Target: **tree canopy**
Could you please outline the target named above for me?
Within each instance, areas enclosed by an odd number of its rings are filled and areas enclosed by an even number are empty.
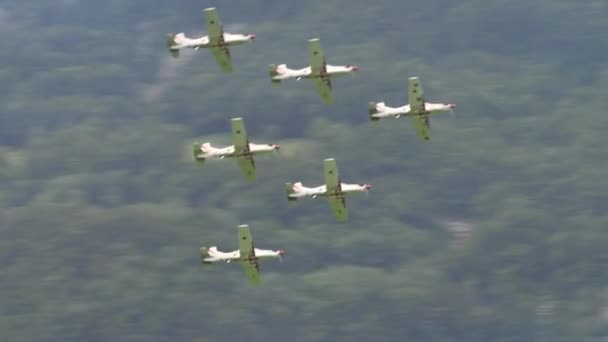
[[[223,2],[126,0],[124,1],[0,1],[0,80],[0,327],[0,341],[229,341],[233,340],[344,341],[605,341],[608,337],[608,187],[607,176],[608,84],[608,3],[601,1],[540,0],[522,1],[383,0],[363,2],[338,0]],[[190,143],[199,139],[229,145],[231,117],[244,117],[252,142],[281,143],[281,156],[256,158],[259,180],[248,184],[233,161],[207,162],[202,169],[192,159]],[[202,8],[216,5],[227,32],[256,32],[256,42],[231,49],[235,72],[222,74],[209,51],[187,51],[173,60],[166,50],[166,33],[183,31],[192,36],[205,33]],[[307,65],[307,38],[320,37],[329,64],[358,64],[358,74],[334,80],[334,105],[324,106],[309,81],[283,82],[280,88],[271,87],[267,64]],[[370,196],[348,196],[349,222],[337,224],[324,200],[309,200],[288,207],[284,191],[284,182],[322,183],[322,159],[336,157],[343,181],[372,183]],[[406,100],[407,77],[420,76],[428,100],[457,103],[456,114],[431,117],[431,142],[420,141],[408,119],[368,121],[368,100],[401,106]],[[287,250],[283,263],[261,263],[263,287],[251,287],[240,267],[230,264],[201,268],[198,247],[215,245],[224,250],[237,249],[237,224],[250,224],[257,247]]]

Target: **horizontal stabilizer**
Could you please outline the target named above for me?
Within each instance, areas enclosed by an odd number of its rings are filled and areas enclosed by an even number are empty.
[[[176,41],[175,43],[176,34],[170,33],[167,38],[167,46],[168,50],[172,56],[172,57],[176,58],[179,57],[179,51],[180,50],[176,49],[171,48],[175,45]]]
[[[298,198],[289,196],[295,193],[295,192],[293,183],[288,182],[286,183],[285,184],[285,188],[287,196],[287,198],[289,202],[293,202],[297,200],[297,199]]]
[[[380,113],[379,112],[377,109],[377,103],[375,102],[369,102],[368,108],[368,112],[370,120],[376,121],[380,119],[378,117],[374,117],[374,114]]]
[[[293,183],[288,182],[286,183],[285,184],[285,189],[287,194],[289,195],[295,193],[294,189],[293,188]]]
[[[210,265],[212,262],[208,259],[212,259],[208,252],[208,248],[206,247],[201,247],[200,250],[200,255],[201,263],[204,265]]]
[[[192,144],[193,152],[193,156],[200,166],[203,166],[205,159],[201,157],[199,157],[199,155],[201,152],[201,145],[198,143],[194,143]]]
[[[270,64],[269,67],[269,73],[271,80],[272,84],[275,86],[279,86],[281,82],[282,81],[278,80],[273,79],[274,77],[279,75],[279,73],[277,70],[278,66],[275,64]]]

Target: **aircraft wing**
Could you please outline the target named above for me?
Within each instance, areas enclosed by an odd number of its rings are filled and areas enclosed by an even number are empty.
[[[341,196],[329,196],[328,198],[333,213],[337,220],[342,222],[347,220],[348,214],[346,207],[345,197]]]
[[[252,236],[250,229],[248,225],[239,225],[238,228],[239,246],[239,250],[241,258],[250,256],[255,254],[253,241]]]
[[[237,160],[238,164],[246,178],[248,180],[252,182],[256,180],[256,173],[255,164],[254,160],[252,156],[248,156],[244,157],[238,157]]]
[[[320,40],[317,38],[309,40],[309,62],[311,67],[311,71],[313,75],[321,74],[326,72],[326,64],[324,54],[320,44]]]
[[[322,101],[326,104],[332,104],[333,102],[333,98],[331,86],[331,82],[329,78],[315,78],[311,79],[313,80],[317,93],[321,96]]]
[[[412,116],[412,122],[417,132],[417,135],[422,139],[426,140],[430,140],[430,124],[429,117],[430,116],[427,115],[423,116]]]
[[[249,152],[249,143],[245,125],[242,118],[234,118],[231,120],[232,134],[232,139],[235,150],[235,153],[240,154],[240,153]]]
[[[231,60],[230,51],[227,47],[215,47],[210,49],[215,58],[218,65],[222,71],[227,73],[232,72],[233,68]]]
[[[206,23],[207,32],[209,37],[209,42],[214,45],[217,45],[224,42],[223,29],[219,16],[215,8],[208,8],[204,10],[204,15]]]
[[[256,260],[251,262],[247,261],[242,261],[241,264],[243,267],[251,284],[257,285],[261,285],[261,280],[259,270],[259,265]]]
[[[408,79],[408,102],[410,106],[412,112],[419,112],[424,110],[424,98],[423,89],[420,81],[418,77],[412,77]]]
[[[259,272],[259,265],[255,257],[255,253],[253,241],[249,226],[247,225],[238,225],[239,246],[239,250],[241,259],[241,263],[251,283],[257,285],[261,283]]]
[[[327,192],[330,193],[335,192],[340,190],[340,183],[338,171],[336,162],[334,158],[324,159],[324,175],[326,186]]]

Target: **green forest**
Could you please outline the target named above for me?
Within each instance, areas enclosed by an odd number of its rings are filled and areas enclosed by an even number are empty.
[[[204,1],[114,0],[0,1],[0,243],[0,341],[410,341],[423,342],[608,341],[608,68],[608,2],[598,0],[465,0],[413,0]],[[255,42],[231,49],[234,73],[221,73],[210,51],[185,51],[175,60],[166,49],[167,33],[184,31],[189,37],[205,34],[202,8],[216,6],[227,33],[256,33]],[[247,183],[235,161],[207,161],[202,168],[192,159],[191,143],[201,140],[217,145],[230,144],[230,121],[243,116],[252,143],[281,143],[281,155],[256,157],[257,182]],[[358,64],[356,75],[333,80],[334,105],[324,105],[308,79],[271,86],[267,65],[284,63],[299,68],[308,65],[307,40],[319,36],[329,64]],[[296,181],[315,186],[323,182],[323,158],[336,158],[343,182],[373,184],[369,195],[348,196],[349,221],[337,223],[325,199],[305,200],[288,206],[283,184]],[[408,118],[369,121],[367,102],[381,100],[394,107],[407,102],[407,78],[420,76],[427,101],[456,103],[456,113],[431,117],[431,141],[420,140]],[[239,264],[200,265],[199,246],[217,246],[221,250],[236,250],[238,224],[249,224],[258,248],[286,250],[284,261],[260,264],[263,287],[252,286]]]

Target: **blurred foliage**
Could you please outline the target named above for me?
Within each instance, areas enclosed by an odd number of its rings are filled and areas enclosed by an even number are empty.
[[[0,2],[0,80],[0,181],[0,341],[184,341],[261,340],[316,341],[606,341],[608,337],[608,204],[606,116],[608,79],[608,4],[604,1],[541,0],[465,1],[431,0],[423,2],[387,0],[368,2],[330,0],[205,3],[187,0],[172,2],[134,0]],[[257,33],[257,42],[232,49],[235,72],[222,74],[208,51],[185,52],[175,61],[165,51],[166,32],[204,33],[201,8],[216,5],[227,31]],[[208,161],[202,169],[191,160],[190,143],[201,138],[217,144],[229,143],[229,118],[244,116],[252,142],[282,143],[281,156],[257,158],[258,182],[246,183],[235,162]],[[359,64],[359,74],[334,80],[335,105],[323,106],[309,81],[285,82],[278,88],[271,87],[266,65],[281,62],[298,68],[307,64],[306,39],[320,36],[329,64]],[[372,183],[370,196],[349,196],[350,221],[336,224],[324,200],[310,200],[287,206],[283,182],[300,180],[311,185],[322,183],[322,158],[336,157],[343,181]],[[367,102],[384,100],[391,106],[406,102],[406,79],[421,76],[428,100],[456,102],[456,115],[432,117],[432,141],[419,141],[409,120],[367,121]],[[285,263],[262,263],[263,288],[250,287],[241,268],[232,264],[201,268],[197,249],[202,245],[236,249],[236,224],[250,223],[259,248],[285,248]]]

